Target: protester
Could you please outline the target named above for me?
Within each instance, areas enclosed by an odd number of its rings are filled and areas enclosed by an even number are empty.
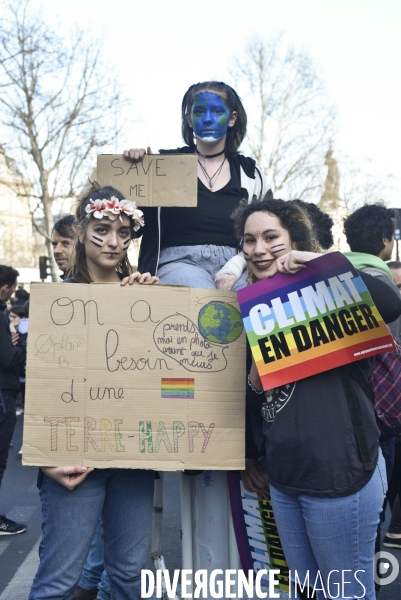
[[[249,386],[247,386],[246,417],[246,468],[241,473],[241,477],[247,490],[256,493],[263,499],[270,499],[269,486],[266,471],[261,464],[260,458],[263,441],[263,435],[261,429],[255,422],[260,420],[260,408],[258,400],[254,406],[253,394]],[[310,220],[313,230],[315,236],[319,246],[323,250],[327,250],[332,246],[334,241],[331,229],[334,223],[330,216],[324,212],[314,203],[308,203],[301,200],[293,200],[294,203],[306,212]],[[247,343],[247,371],[249,372],[251,365],[251,353],[249,345]]]
[[[71,256],[73,252],[75,235],[73,227],[75,219],[73,215],[68,215],[57,221],[54,226],[52,232],[52,239],[51,241],[53,249],[53,254],[56,262],[60,270],[63,274],[62,279],[64,278],[69,266]]]
[[[397,261],[391,261],[386,264],[390,268],[394,283],[398,288],[401,292],[401,262]]]
[[[247,116],[241,101],[234,89],[221,82],[210,81],[191,85],[183,98],[181,112],[182,135],[187,146],[173,150],[160,150],[160,154],[175,154],[179,153],[194,154],[198,156],[198,206],[193,208],[143,208],[146,226],[137,233],[142,236],[138,268],[158,275],[162,283],[173,284],[212,289],[239,289],[245,285],[245,260],[237,254],[237,246],[230,215],[244,198],[249,203],[264,196],[267,189],[264,175],[253,159],[240,155],[238,150],[246,134]],[[146,150],[137,148],[123,152],[127,159],[134,161],[142,160]],[[233,256],[236,262],[236,275],[217,273]]]
[[[383,546],[388,547],[401,549],[401,504],[400,500],[401,494],[401,435],[397,435],[395,439],[394,467],[389,484],[387,497],[392,512],[391,519],[388,529],[383,542]],[[401,262],[397,261],[390,261],[387,264],[391,271],[394,283],[401,292]]]
[[[82,466],[42,467],[39,484],[43,518],[42,525],[42,542],[40,546],[40,562],[28,600],[69,600],[73,597],[101,514],[104,528],[105,566],[109,576],[113,600],[137,600],[141,597],[140,588],[140,576],[150,540],[154,478],[153,471],[125,469],[95,469]],[[111,187],[105,187],[99,190],[92,189],[82,197],[77,206],[77,239],[70,277],[64,283],[89,283],[93,282],[131,284],[136,283],[157,283],[158,279],[148,274],[133,273],[127,255],[127,251],[134,229],[142,225],[142,212],[135,209],[135,203],[125,199],[118,191]]]
[[[394,245],[395,217],[395,211],[379,204],[365,205],[354,212],[344,221],[344,230],[351,252],[345,252],[345,254],[355,267],[364,272],[379,278],[395,292],[399,291],[393,280],[391,271],[384,261],[390,261]],[[390,439],[380,438],[380,444],[386,464],[387,479],[390,482],[394,465],[395,455],[395,438]],[[396,340],[401,343],[401,316],[395,321],[387,325]],[[380,525],[379,523],[376,542],[376,551],[380,551]],[[385,503],[381,517],[381,523],[385,518]]]
[[[30,294],[26,290],[21,287],[18,287],[15,292],[15,297],[16,299],[13,305],[14,306],[18,306],[18,305],[22,306],[29,300]]]
[[[390,261],[394,245],[394,235],[395,227],[394,223],[395,211],[379,204],[372,204],[361,207],[344,220],[344,232],[351,251],[344,253],[354,266],[356,268],[369,274],[379,278],[395,291],[397,286],[394,284],[392,274],[388,266],[384,261]],[[397,341],[401,342],[401,317],[387,325]]]
[[[21,319],[23,319],[25,315],[25,310],[23,305],[19,304],[14,304],[14,305],[10,312],[9,317],[11,326],[16,330],[18,330],[18,326],[19,326]]]
[[[345,591],[340,597],[361,597],[365,589],[365,599],[375,599],[373,571],[374,542],[386,486],[384,461],[378,448],[379,432],[372,403],[350,376],[347,367],[340,367],[294,382],[264,393],[265,401],[262,410],[266,443],[267,469],[274,512],[284,553],[293,577],[296,570],[300,580],[316,581],[320,574],[326,588],[329,574],[333,590],[334,581],[341,584],[341,572],[351,573]],[[235,218],[237,236],[242,246],[252,281],[273,278],[278,271],[291,275],[307,267],[308,262],[320,254],[307,214],[294,203],[280,200],[265,200],[238,209]],[[378,279],[360,272],[384,321],[394,321],[401,313],[401,298]],[[370,461],[375,467],[366,471],[362,460],[343,385],[343,378],[348,382],[358,401]],[[263,397],[261,381],[253,362],[248,380],[253,389]],[[370,369],[370,360],[364,359],[357,363],[366,376]],[[328,596],[317,590],[318,600]],[[267,410],[276,405],[278,410]]]
[[[18,367],[24,364],[26,356],[25,345],[20,341],[18,333],[11,333],[9,321],[4,313],[0,313],[0,485],[5,471],[10,446],[16,422],[16,402],[20,387],[18,371]],[[4,303],[11,297],[17,285],[18,271],[8,266],[0,265],[0,301]],[[12,535],[22,533],[27,529],[26,525],[17,523],[5,517],[5,515],[0,515],[0,535]]]

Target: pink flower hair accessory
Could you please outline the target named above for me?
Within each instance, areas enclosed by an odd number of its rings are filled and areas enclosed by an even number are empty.
[[[109,199],[102,200],[98,199],[93,201],[90,199],[88,204],[85,208],[86,218],[92,217],[99,219],[106,217],[113,221],[118,217],[122,222],[122,215],[126,215],[134,220],[134,231],[138,231],[140,227],[144,226],[144,221],[143,212],[136,208],[136,202],[126,199],[119,200],[113,196]]]

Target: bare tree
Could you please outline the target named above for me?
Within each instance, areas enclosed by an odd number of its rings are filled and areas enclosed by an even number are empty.
[[[370,204],[380,202],[384,202],[385,205],[391,205],[397,196],[394,178],[389,174],[385,175],[376,173],[371,161],[367,159],[360,161],[357,166],[350,156],[340,155],[338,161],[341,177],[340,193],[346,204],[349,213],[351,213],[365,204]]]
[[[334,133],[336,114],[332,106],[327,101],[324,84],[316,66],[308,55],[285,44],[282,33],[272,39],[265,41],[258,38],[249,43],[243,56],[234,59],[231,74],[240,93],[246,100],[246,104],[251,124],[248,129],[248,139],[249,149],[263,168],[274,193],[280,192],[287,197],[309,198],[312,194],[317,199],[324,177],[324,156]]]
[[[8,14],[0,20],[0,120],[3,146],[16,161],[22,176],[21,180],[30,182],[29,186],[18,185],[18,194],[30,200],[34,225],[46,239],[49,255],[51,256],[51,232],[53,225],[53,203],[57,200],[73,197],[87,175],[93,169],[95,157],[98,150],[111,142],[120,129],[116,123],[116,106],[120,111],[124,103],[118,83],[103,65],[100,54],[101,41],[95,42],[82,31],[75,30],[67,41],[48,25],[31,0],[16,0],[8,4]],[[53,261],[52,273],[53,281],[58,281],[58,269]],[[43,226],[38,223],[38,216],[42,216]]]

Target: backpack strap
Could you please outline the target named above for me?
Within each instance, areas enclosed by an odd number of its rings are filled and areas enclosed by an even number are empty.
[[[370,459],[368,447],[362,421],[359,403],[352,386],[352,383],[349,369],[350,365],[338,368],[339,373],[342,381],[343,387],[350,413],[352,423],[353,423],[355,433],[365,471],[372,471],[375,467],[374,463]],[[373,397],[374,398],[373,390],[371,390]]]

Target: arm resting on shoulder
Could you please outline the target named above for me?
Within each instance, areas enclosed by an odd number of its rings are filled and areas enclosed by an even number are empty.
[[[396,291],[395,291],[377,277],[368,274],[361,271],[357,272],[365,284],[377,308],[385,323],[391,323],[397,319],[401,314],[401,295]]]

